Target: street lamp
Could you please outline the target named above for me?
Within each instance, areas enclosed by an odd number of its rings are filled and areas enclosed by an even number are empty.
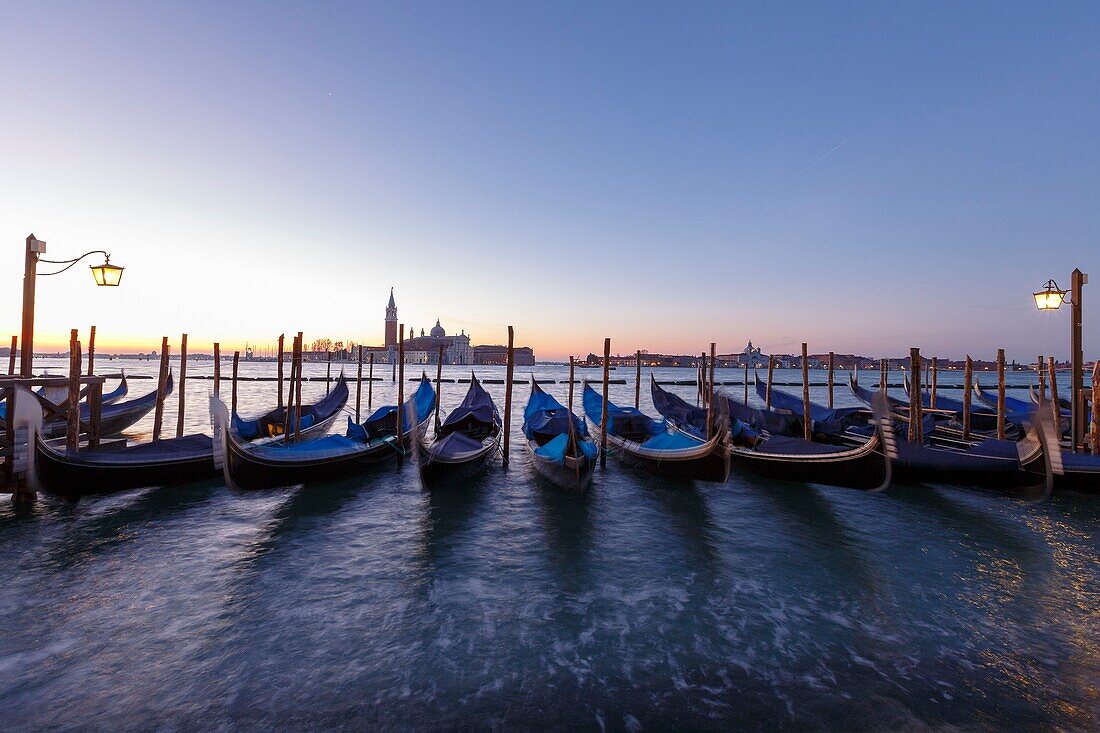
[[[1043,289],[1033,294],[1036,306],[1040,311],[1049,310],[1057,310],[1064,301],[1067,291],[1061,290],[1054,280],[1048,280]]]
[[[104,255],[104,264],[90,266],[96,286],[119,286],[124,267],[110,264],[109,253],[102,250],[93,250],[73,259],[65,260],[49,260],[41,257],[46,251],[46,242],[38,239],[31,233],[26,240],[25,268],[24,277],[22,325],[20,353],[20,374],[23,378],[32,376],[35,290],[36,276],[49,276],[61,274],[83,259],[94,254]],[[53,272],[37,273],[38,262],[64,266]]]
[[[1083,373],[1084,363],[1082,341],[1082,286],[1088,283],[1088,275],[1075,268],[1071,276],[1071,288],[1067,298],[1067,291],[1060,290],[1054,280],[1049,280],[1042,290],[1032,293],[1038,310],[1057,310],[1063,302],[1069,303],[1071,307],[1071,440],[1072,449],[1075,453],[1085,434],[1085,410],[1081,409],[1080,401],[1083,388]]]

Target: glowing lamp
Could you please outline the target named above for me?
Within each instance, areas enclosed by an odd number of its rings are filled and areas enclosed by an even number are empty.
[[[1049,280],[1044,287],[1044,289],[1036,292],[1033,295],[1037,309],[1042,310],[1054,310],[1058,309],[1065,299],[1066,291],[1059,289],[1055,281]]]
[[[90,267],[97,286],[109,286],[114,287],[119,285],[124,268],[122,267],[110,264],[108,256],[103,264]]]

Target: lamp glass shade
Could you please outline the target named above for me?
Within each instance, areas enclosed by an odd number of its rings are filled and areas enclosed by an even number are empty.
[[[124,268],[106,262],[103,264],[90,267],[97,286],[109,286],[113,287],[119,285]]]
[[[1049,287],[1048,288],[1034,293],[1034,298],[1037,309],[1042,310],[1054,310],[1058,309],[1064,300],[1066,292]]]

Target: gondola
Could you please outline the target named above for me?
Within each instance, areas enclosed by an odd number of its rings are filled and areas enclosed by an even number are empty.
[[[961,418],[962,410],[957,411],[937,408],[924,408],[924,421],[934,423],[936,432],[943,437],[952,437],[958,440],[964,440],[964,432]],[[895,420],[907,424],[909,419],[910,403],[887,394],[884,395],[888,407]],[[856,373],[849,374],[849,386],[853,394],[870,407],[874,399],[882,391],[868,389],[859,385]],[[996,417],[994,413],[993,429],[981,429],[973,421],[974,412],[972,409],[971,438],[984,439],[996,436]],[[1024,432],[1019,424],[1006,420],[1006,437],[1013,439],[1024,438]],[[924,429],[926,434],[930,433],[930,429]],[[986,425],[988,421],[983,421],[979,424]]]
[[[1089,493],[1100,493],[1100,455],[1082,452],[1076,453],[1063,449],[1058,441],[1052,441],[1048,449],[1051,455],[1053,474],[1054,488],[1061,491],[1066,490]]]
[[[212,438],[204,433],[171,438],[165,438],[134,445],[108,445],[72,453],[53,445],[40,437],[36,440],[35,457],[39,484],[47,492],[73,499],[86,495],[96,495],[149,486],[180,485],[213,478],[220,474],[214,462]],[[339,385],[323,401],[305,408],[304,414],[332,414],[324,421],[313,421],[302,433],[311,438],[329,426],[346,398],[346,393],[341,400]],[[245,425],[259,421],[237,421]]]
[[[754,420],[764,428],[758,431],[735,414],[730,415],[731,442],[728,447],[732,467],[761,476],[782,480],[830,485],[881,492],[889,485],[891,478],[890,463],[895,446],[892,432],[884,441],[879,430],[873,430],[854,446],[838,438],[807,440],[794,434],[769,433],[765,426],[782,426],[785,431],[797,425],[800,432],[802,404],[799,399],[799,414],[791,421],[783,421],[775,410],[756,410],[754,416],[741,414]],[[693,423],[692,411],[700,411],[677,396],[667,392],[651,381],[654,403],[665,416],[674,415]],[[742,403],[736,403],[727,396],[719,394],[714,397],[722,412],[745,407]],[[852,410],[845,414],[844,418],[852,418],[857,411],[865,414],[864,422],[874,426],[878,422],[865,415],[867,410]],[[835,426],[839,418],[830,414],[823,423]],[[773,405],[780,395],[773,387],[772,395]]]
[[[101,407],[105,407],[116,403],[128,393],[128,384],[124,373],[119,384],[113,391],[103,395],[101,402]],[[60,427],[60,434],[64,434],[67,430],[67,420],[54,420],[50,423],[59,423],[59,426],[51,424],[49,432],[52,437],[57,437],[57,428]],[[87,422],[90,417],[90,408],[86,402],[82,402],[80,408],[82,421]],[[45,398],[45,388],[40,388],[33,393],[39,398]],[[7,404],[0,404],[0,421],[6,414]],[[86,395],[86,388],[81,393],[82,400]],[[126,425],[122,429],[130,426]]]
[[[997,413],[995,404],[992,409],[984,403],[978,405],[970,404],[970,421],[972,429],[980,431],[991,432],[997,430]],[[935,409],[955,413],[956,420],[961,421],[965,406],[963,401],[937,394]],[[1006,409],[1006,423],[1021,424],[1026,417],[1029,411],[1014,414]],[[921,404],[926,409],[931,409],[931,395],[929,390],[923,389],[921,393]],[[909,377],[906,373],[903,377],[904,390],[908,398],[912,401],[911,384]]]
[[[403,453],[403,448],[424,434],[434,406],[435,392],[427,378],[423,376],[418,390],[404,403],[402,435],[397,435],[397,406],[380,407],[362,426],[349,419],[346,435],[330,435],[304,442],[269,441],[248,445],[236,433],[224,404],[215,396],[211,396],[211,414],[214,427],[215,463],[221,467],[228,487],[248,490],[310,484],[358,474],[396,458]]]
[[[1027,415],[1034,411],[1036,406],[1029,401],[1021,400],[1005,394],[1005,410],[1007,415]],[[998,404],[998,395],[995,393],[986,393],[979,382],[975,380],[973,386],[974,394],[977,399],[982,403],[995,411]]]
[[[107,437],[117,435],[137,422],[155,408],[157,400],[157,388],[135,399],[103,406],[100,412],[100,424],[99,429],[100,437]],[[67,422],[64,418],[47,421],[42,427],[41,434],[46,440],[65,436],[68,428]],[[86,432],[91,413],[89,405],[83,404],[79,405],[81,433]],[[169,372],[165,389],[165,396],[170,395],[174,389],[173,374]]]
[[[532,377],[530,397],[524,411],[523,431],[533,468],[538,474],[557,486],[570,491],[582,492],[589,486],[599,454],[599,447],[589,434],[586,423],[540,388]]]
[[[350,394],[342,371],[334,386],[326,396],[314,404],[303,406],[297,436],[300,440],[324,435],[345,405]],[[254,419],[244,420],[235,414],[232,417],[233,428],[238,436],[244,441],[281,437],[286,425],[286,408],[278,407]]]
[[[124,372],[121,376],[119,384],[111,391],[102,395],[101,400],[101,405],[108,405],[113,404],[118,401],[128,393],[128,383]],[[47,387],[40,387],[34,392],[43,398],[47,396]],[[82,401],[86,400],[89,387],[85,386],[80,392],[80,397]],[[66,399],[67,395],[67,388],[62,388],[65,394],[61,399]],[[4,414],[1,407],[0,409],[0,415]]]
[[[211,438],[201,433],[122,447],[105,447],[72,453],[51,446],[38,435],[35,442],[36,473],[39,484],[47,492],[71,499],[149,486],[179,485],[214,478],[219,475],[213,461]]]
[[[1060,407],[1063,416],[1070,416],[1072,407],[1068,399],[1060,397],[1059,402]],[[1033,383],[1028,385],[1030,399],[1034,406],[1040,404],[1039,396]],[[1049,396],[1046,400],[1049,401]]]
[[[111,391],[102,395],[101,402],[102,405],[107,405],[115,403],[127,394],[128,390],[128,383],[124,372],[120,379],[120,383]],[[40,396],[47,397],[47,387],[41,387],[34,391]],[[88,387],[86,385],[80,392],[81,401],[87,398]],[[62,388],[67,396],[67,387]]]
[[[717,426],[710,440],[698,436],[665,419],[655,420],[635,408],[617,406],[607,401],[608,423],[606,434],[608,443],[616,448],[617,455],[623,460],[655,474],[676,478],[691,479],[724,483],[728,478],[730,466],[729,454],[727,450],[728,432],[722,421],[716,421]],[[587,418],[596,428],[601,428],[603,398],[585,382],[582,401]]]
[[[483,388],[475,376],[471,375],[470,386],[461,404],[450,413],[436,431],[435,439],[429,444],[419,446],[417,464],[422,484],[426,486],[452,486],[464,479],[469,479],[485,468],[493,456],[499,451],[501,436],[501,418],[492,398]]]
[[[1029,429],[1022,440],[1000,440],[987,434],[975,433],[973,439],[964,439],[959,431],[942,423],[936,423],[931,415],[926,417],[923,430],[924,440],[919,444],[908,442],[905,435],[908,425],[908,404],[895,427],[898,435],[898,456],[894,463],[895,478],[899,480],[938,483],[999,489],[1010,489],[1031,486],[1040,483],[1045,472],[1042,448],[1034,431]],[[861,400],[871,401],[877,393],[860,387],[853,374],[849,380],[850,387]]]

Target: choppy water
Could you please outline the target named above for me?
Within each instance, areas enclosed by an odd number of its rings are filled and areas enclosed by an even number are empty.
[[[1096,729],[1100,724],[1100,571],[1097,567],[1100,500],[1067,495],[1039,505],[951,487],[896,486],[885,494],[764,482],[735,475],[727,485],[665,483],[610,462],[584,498],[565,495],[536,481],[517,433],[527,388],[516,388],[511,468],[493,467],[480,481],[448,492],[424,493],[411,466],[323,487],[235,495],[219,483],[132,492],[70,505],[45,498],[27,515],[0,501],[0,721],[5,729],[415,728],[419,729],[569,727],[626,730],[678,727],[751,730]],[[188,427],[207,431],[206,381],[188,383]],[[257,412],[273,402],[274,383],[243,383],[239,389],[243,413]],[[612,387],[613,400],[633,400],[633,370],[618,370],[629,384]],[[393,399],[388,374],[374,386],[376,404]],[[444,408],[460,401],[465,385],[444,384]],[[128,362],[129,372],[153,374],[153,364]],[[539,377],[565,377],[562,368],[538,367]],[[324,384],[306,383],[306,400],[323,394]],[[144,393],[154,383],[134,380],[131,394]],[[242,373],[268,373],[274,365],[249,365]],[[689,379],[691,370],[668,370],[665,377]],[[478,368],[479,375],[499,378],[504,370]],[[486,385],[502,405],[503,385]],[[191,373],[209,373],[210,365],[191,364]],[[149,418],[132,435],[148,435]]]

